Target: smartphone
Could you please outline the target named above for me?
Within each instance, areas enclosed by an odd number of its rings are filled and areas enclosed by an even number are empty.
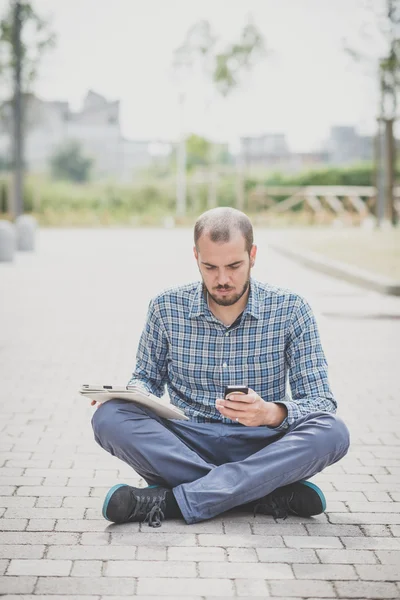
[[[248,394],[248,387],[244,385],[229,385],[225,387],[224,396],[225,399],[229,394],[233,393],[240,394]]]

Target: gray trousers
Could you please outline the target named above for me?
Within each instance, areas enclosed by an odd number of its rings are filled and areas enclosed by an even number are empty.
[[[247,427],[239,424],[203,423],[188,421],[163,419],[146,409],[124,400],[113,400],[104,403],[94,413],[92,423],[96,441],[106,450],[128,464],[150,484],[158,484],[172,489],[185,521],[190,524],[211,518],[234,507],[256,500],[282,486],[311,477],[342,458],[347,452],[349,445],[349,432],[343,421],[334,414],[323,412],[312,413],[298,420],[283,433],[265,426]]]

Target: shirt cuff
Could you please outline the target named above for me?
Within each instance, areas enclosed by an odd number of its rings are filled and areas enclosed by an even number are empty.
[[[296,420],[295,414],[294,414],[297,407],[296,403],[289,401],[278,401],[274,404],[280,404],[286,407],[288,412],[287,416],[285,418],[279,426],[272,428],[278,431],[283,431],[287,430],[292,423]]]

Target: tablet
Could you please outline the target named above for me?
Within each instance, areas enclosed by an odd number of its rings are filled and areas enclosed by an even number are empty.
[[[172,419],[189,420],[182,410],[176,407],[166,400],[161,399],[154,395],[145,391],[141,388],[134,386],[121,386],[84,384],[78,392],[91,400],[102,403],[114,399],[123,399],[147,407],[160,417],[168,419]]]

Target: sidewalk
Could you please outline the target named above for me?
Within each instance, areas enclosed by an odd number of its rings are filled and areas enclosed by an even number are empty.
[[[90,423],[92,408],[75,392],[83,382],[126,383],[134,365],[136,347],[150,297],[165,287],[199,278],[192,254],[191,230],[41,230],[35,254],[18,254],[14,264],[0,263],[0,378],[2,385],[0,421],[0,593],[6,598],[68,598],[115,599],[127,597],[205,599],[240,596],[302,599],[343,598],[398,598],[400,594],[400,426],[399,377],[400,299],[369,292],[309,270],[269,250],[267,230],[256,232],[259,251],[254,277],[293,289],[308,298],[317,314],[330,369],[331,383],[339,403],[339,411],[352,433],[352,448],[346,458],[315,478],[327,496],[328,512],[311,520],[292,517],[276,523],[272,517],[229,513],[213,520],[189,526],[180,521],[167,521],[159,531],[140,524],[112,526],[102,519],[101,506],[107,489],[118,482],[140,485],[137,474],[94,444]]]

